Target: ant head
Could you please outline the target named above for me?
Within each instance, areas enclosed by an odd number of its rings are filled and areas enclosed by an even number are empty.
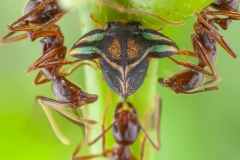
[[[53,85],[53,91],[56,97],[63,102],[68,102],[72,103],[75,108],[82,106],[82,105],[95,102],[98,98],[98,95],[88,94],[82,91],[83,90],[76,85],[69,81],[64,77],[63,76],[59,76],[54,80]]]
[[[140,22],[132,21],[123,21],[119,20],[121,21],[112,21],[105,24],[104,30],[107,36],[111,36],[116,37],[114,36],[119,36],[119,32],[126,34],[132,35],[136,35],[141,33],[142,31],[142,24]]]
[[[113,134],[115,139],[118,144],[123,145],[129,145],[133,143],[137,139],[139,132],[141,128],[139,124],[138,117],[136,110],[132,104],[131,103],[127,103],[128,105],[128,107],[123,107],[123,103],[121,102],[120,104],[119,102],[115,110],[114,119],[115,122],[113,126]]]

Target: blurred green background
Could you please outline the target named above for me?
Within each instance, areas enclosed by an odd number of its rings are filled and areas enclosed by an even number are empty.
[[[162,160],[240,160],[240,97],[239,93],[240,89],[240,75],[239,71],[240,65],[239,57],[235,60],[228,55],[223,49],[219,47],[219,55],[215,64],[218,75],[223,78],[218,84],[221,90],[192,95],[177,95],[167,88],[162,87],[156,83],[157,89],[157,93],[162,96],[163,101],[163,105],[161,121],[161,151],[156,151],[149,146],[146,150],[153,152]],[[38,95],[54,98],[51,89],[51,83],[37,86],[31,85],[36,75],[36,71],[27,75],[23,71],[36,60],[40,55],[39,39],[30,43],[28,39],[11,44],[0,46],[0,77],[1,77],[0,90],[0,159],[34,159],[65,160],[70,158],[76,146],[83,138],[83,132],[82,128],[68,121],[64,118],[53,112],[54,116],[62,131],[70,139],[71,144],[67,146],[63,145],[56,137],[53,132],[44,113],[39,105],[34,99]],[[74,10],[67,14],[58,22],[65,36],[65,44],[69,49],[77,39],[82,36],[79,15],[85,13]],[[26,0],[10,1],[3,0],[0,4],[0,37],[4,36],[8,31],[6,26],[18,18],[22,14]],[[193,24],[195,20],[194,15],[185,21],[184,25],[178,26],[164,26],[163,33],[174,40],[178,45],[180,49],[187,48],[191,48],[190,36],[193,32]],[[221,32],[239,55],[240,49],[239,43],[240,33],[238,30],[240,25],[240,21],[233,21],[229,29]],[[167,59],[161,59],[159,69],[159,77],[169,77],[183,68],[177,66]],[[84,89],[83,69],[81,68],[68,78],[80,86]],[[133,151],[134,155],[140,154]],[[104,106],[100,106],[104,111]]]

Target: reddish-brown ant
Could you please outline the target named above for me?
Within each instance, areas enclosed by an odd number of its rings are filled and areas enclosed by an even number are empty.
[[[137,112],[135,108],[131,103],[127,102],[126,103],[128,107],[124,107],[124,103],[122,102],[118,103],[115,110],[113,122],[106,130],[105,127],[106,116],[109,106],[107,105],[103,118],[102,132],[96,139],[91,142],[87,141],[88,145],[91,145],[98,141],[102,137],[102,146],[103,152],[100,154],[92,155],[77,157],[76,156],[82,146],[83,142],[79,144],[73,155],[73,160],[84,160],[91,159],[103,156],[108,159],[129,160],[135,160],[137,159],[133,156],[129,147],[135,142],[141,129],[144,133],[144,137],[142,142],[141,153],[141,160],[144,156],[144,148],[147,138],[154,148],[158,150],[160,149],[160,137],[159,133],[160,125],[161,103],[160,97],[156,97],[156,107],[154,112],[154,125],[157,138],[156,144],[149,136],[146,130],[147,126],[145,122],[143,127],[139,121]],[[105,149],[105,135],[112,127],[113,133],[114,138],[118,145],[110,149]],[[145,115],[144,122],[149,118],[149,113],[153,110],[149,110]]]
[[[55,27],[54,23],[60,19],[68,10],[62,10],[56,2],[56,0],[29,0],[26,6],[24,11],[24,15],[14,22],[9,25],[8,29],[12,31],[9,33],[0,40],[0,44],[11,43],[28,37],[32,41],[39,37],[51,36],[55,35],[56,36],[62,36],[61,32],[59,32],[52,30],[52,27]],[[18,31],[27,31],[27,33],[17,36],[10,38],[13,34]]]
[[[75,121],[82,123],[95,124],[96,122],[94,121],[83,119],[70,114],[63,110],[67,108],[71,108],[75,109],[82,106],[82,105],[91,103],[96,101],[98,97],[95,95],[88,94],[84,92],[76,85],[67,80],[64,76],[70,74],[77,67],[83,65],[83,63],[78,65],[72,70],[68,73],[59,72],[62,63],[68,62],[69,61],[64,61],[66,53],[66,48],[63,44],[63,37],[59,36],[48,36],[41,40],[41,45],[43,56],[39,58],[39,59],[33,66],[47,67],[45,68],[41,68],[41,70],[34,81],[35,84],[41,84],[47,82],[51,80],[53,81],[52,88],[54,94],[58,100],[55,100],[40,96],[37,97],[38,100],[45,112],[56,134],[63,143],[68,143],[66,139],[57,128],[51,114],[46,106],[47,106],[59,112],[63,115]],[[40,79],[43,75],[47,77],[40,81]],[[28,71],[29,71],[34,67],[30,67]]]
[[[54,23],[60,19],[68,10],[63,11],[59,6],[55,0],[29,0],[25,8],[24,15],[16,21],[9,25],[8,28],[13,31],[0,40],[0,43],[9,43],[17,41],[25,38],[28,36],[32,41],[40,37],[45,37],[40,41],[40,45],[43,56],[38,59],[32,66],[27,69],[27,72],[29,72],[33,69],[42,68],[34,81],[34,84],[41,84],[49,81],[54,79],[55,73],[57,73],[61,65],[68,64],[73,64],[82,60],[70,61],[65,60],[67,49],[63,44],[64,38],[61,32],[59,27]],[[60,72],[59,75],[64,76],[71,74],[76,68],[82,65],[88,63],[82,63],[77,66],[73,69],[66,73]],[[12,34],[17,31],[26,31],[27,33],[15,37],[9,38]],[[39,79],[44,75],[47,77],[42,80]]]
[[[178,54],[184,54],[197,57],[199,61],[198,66],[202,68],[209,67],[212,73],[212,76],[216,76],[211,80],[203,84],[201,84],[204,78],[204,74],[193,70],[186,70],[182,72],[175,74],[173,77],[165,79],[161,78],[160,77],[158,81],[164,86],[169,87],[177,93],[181,93],[190,94],[219,89],[215,86],[211,87],[200,90],[189,92],[191,90],[203,85],[211,83],[219,79],[216,75],[214,65],[213,65],[216,60],[217,54],[217,50],[216,41],[234,58],[238,57],[226,41],[223,36],[219,34],[217,27],[213,24],[215,23],[219,24],[223,29],[227,29],[231,19],[239,19],[239,14],[237,8],[232,4],[238,4],[238,2],[230,1],[218,1],[218,0],[211,4],[212,7],[216,8],[221,11],[210,11],[209,6],[199,13],[196,14],[198,18],[194,25],[194,29],[196,33],[192,35],[192,42],[195,53],[194,52],[186,51],[181,52]],[[215,17],[209,19],[209,15],[224,15],[230,17],[226,19]]]
[[[51,0],[44,1],[29,1],[25,10],[25,15],[9,26],[9,29],[14,30],[3,38],[1,42],[6,43],[14,42],[20,40],[29,36],[32,41],[39,37],[44,37],[40,42],[41,49],[42,55],[32,66],[27,69],[29,73],[32,69],[41,68],[41,69],[34,81],[34,84],[41,84],[52,80],[53,82],[52,89],[55,96],[58,100],[55,100],[40,96],[37,97],[37,99],[41,105],[49,120],[55,133],[63,143],[67,144],[68,142],[67,138],[64,137],[58,129],[52,116],[50,112],[46,106],[50,107],[63,115],[68,118],[80,123],[91,124],[96,124],[96,122],[91,120],[83,119],[73,115],[65,111],[64,109],[69,108],[75,109],[82,106],[82,105],[87,104],[94,102],[98,99],[97,95],[93,95],[83,92],[81,88],[67,80],[64,76],[71,74],[77,67],[81,66],[86,63],[80,63],[68,72],[66,73],[60,71],[61,66],[65,64],[69,64],[76,63],[82,60],[70,61],[65,60],[67,49],[64,45],[64,38],[58,26],[54,24],[65,13],[60,10],[55,1]],[[22,35],[11,38],[7,38],[16,31],[27,31],[27,33]],[[14,27],[17,23],[19,26]],[[42,80],[40,79],[45,76]]]
[[[71,74],[73,70],[85,63],[80,63],[67,73],[60,72],[61,65],[71,62],[65,60],[66,52],[66,48],[63,44],[64,37],[60,36],[47,36],[40,41],[42,53],[43,54],[28,70],[28,72],[37,67],[41,68],[41,70],[38,74],[34,81],[35,84],[41,84],[53,80],[52,89],[55,96],[58,100],[55,100],[40,96],[37,97],[37,99],[41,105],[45,112],[52,126],[52,127],[56,134],[63,143],[68,143],[68,141],[61,133],[58,129],[51,114],[46,106],[47,106],[57,111],[63,115],[77,122],[84,123],[92,124],[96,124],[96,122],[90,120],[82,119],[67,112],[63,109],[70,108],[75,109],[82,106],[82,105],[91,103],[97,101],[97,95],[93,95],[83,92],[81,88],[67,80],[64,76]],[[57,25],[53,29],[56,31],[62,33]],[[47,77],[41,80],[40,80],[42,76]]]

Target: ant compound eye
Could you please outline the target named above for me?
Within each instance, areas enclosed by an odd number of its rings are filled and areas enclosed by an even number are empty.
[[[118,132],[118,128],[115,124],[113,127],[113,132],[116,133]]]
[[[105,24],[107,25],[104,26],[104,30],[107,30],[111,28],[111,23],[109,22]]]
[[[70,92],[72,91],[68,90],[65,89],[61,91],[61,94],[66,97],[67,96],[68,96],[72,93]]]

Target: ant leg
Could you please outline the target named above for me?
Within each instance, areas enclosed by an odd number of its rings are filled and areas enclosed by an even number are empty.
[[[86,124],[85,127],[85,140],[87,144],[88,142],[89,136],[91,133],[90,134],[91,130],[90,126]],[[83,115],[85,119],[89,119],[88,118],[87,112],[85,106],[84,106],[80,109],[82,109]]]
[[[22,24],[19,26],[14,27],[14,29],[9,29],[15,32],[20,31],[33,31],[38,29],[43,25],[41,24],[35,24],[30,26],[26,24],[22,25],[24,24]]]
[[[44,97],[40,96],[36,97],[36,98],[40,104],[48,118],[49,121],[55,133],[62,143],[67,144],[69,144],[69,142],[67,138],[63,135],[57,126],[51,113],[48,109],[47,106],[53,109],[61,114],[67,118],[68,118],[79,123],[82,123],[87,124],[85,123],[92,124],[97,124],[97,122],[92,120],[83,119],[69,113],[62,109],[73,108],[72,104],[70,103],[69,103],[58,101]]]
[[[89,124],[97,124],[97,122],[92,120],[83,119],[71,114],[70,113],[65,111],[64,109],[75,108],[72,105],[72,103],[63,102],[59,101],[44,97],[38,96],[37,98],[41,103],[42,104],[51,108],[55,110],[63,115],[68,118],[72,120],[80,123]]]
[[[108,92],[107,99],[107,103],[103,118],[102,129],[102,134],[101,134],[91,142],[90,141],[88,138],[87,141],[88,146],[90,146],[96,142],[102,137],[103,141],[102,142],[102,146],[104,152],[105,150],[105,133],[116,123],[114,122],[106,129],[105,130],[105,125],[107,113],[109,109],[110,103],[110,98],[111,100],[110,96],[111,98],[110,92]]]
[[[177,22],[173,22],[166,19],[165,19],[157,14],[147,12],[138,10],[136,9],[125,8],[122,6],[118,4],[111,2],[107,0],[99,0],[99,2],[104,4],[112,8],[117,10],[118,11],[122,13],[122,12],[125,13],[129,13],[142,14],[151,16],[157,18],[166,23],[174,25],[178,25],[183,23],[183,21]]]
[[[201,86],[207,85],[215,82],[219,82],[221,79],[221,77],[219,76],[213,76],[215,77],[210,77],[212,78],[208,81],[202,84]]]
[[[237,55],[233,50],[230,45],[229,45],[225,39],[217,30],[204,20],[200,14],[196,12],[195,13],[199,21],[205,25],[208,29],[201,27],[200,29],[204,32],[208,34],[216,40],[233,58],[235,58],[237,57]],[[210,30],[213,32],[208,31]]]
[[[33,69],[42,68],[49,68],[59,66],[67,65],[72,64],[83,61],[82,59],[76,59],[78,60],[71,61],[63,60],[54,62],[50,62],[43,64],[38,65],[40,66],[34,67],[33,68]]]
[[[84,60],[88,60],[94,62],[100,70],[101,68],[97,62],[94,60],[100,57],[98,55],[94,55],[91,57],[87,59],[83,59],[79,58],[77,60],[71,61],[64,60],[53,62],[49,62],[45,64],[43,62],[52,56],[51,54],[47,55],[49,54],[46,54],[39,58],[36,63],[37,63],[35,67],[34,65],[34,68],[48,68],[53,67],[57,65],[60,66],[64,65],[73,64]],[[50,52],[54,52],[52,51],[54,50],[50,51]],[[57,51],[56,54],[58,54]]]
[[[93,64],[82,62],[84,63],[81,63],[77,65],[70,69],[68,70],[70,71],[64,72],[64,68],[60,73],[60,76],[68,76],[72,74],[76,69],[84,65],[85,67],[87,65],[91,67],[95,70],[99,69],[95,67],[92,65]]]
[[[86,137],[85,136],[87,144],[90,146],[96,142],[97,142],[98,139],[102,137],[102,154],[91,155],[79,157],[76,157],[77,154],[80,150],[81,144],[82,146],[83,141],[78,145],[74,153],[73,152],[72,160],[86,160],[102,156],[105,156],[109,154],[107,153],[112,153],[112,151],[110,150],[105,150],[105,133],[112,127],[114,123],[109,127],[105,131],[105,123],[107,114],[110,104],[110,93],[109,91],[107,98],[108,96],[107,101],[107,103],[103,118],[102,129],[102,134],[93,141],[91,142],[89,142],[89,134],[91,131],[90,126],[87,124],[85,124],[85,126],[87,129],[85,133]],[[86,112],[84,111],[83,112],[84,116],[87,116]],[[84,110],[84,108],[82,109]],[[87,132],[88,130],[88,134]]]
[[[141,160],[145,159],[144,158],[144,152],[147,138],[148,137],[144,136],[142,141],[141,148]]]
[[[183,57],[183,60],[186,62],[180,62],[175,59],[171,57],[168,57],[168,58],[178,65],[180,65],[185,67],[199,72],[210,76],[215,76],[211,73],[210,73],[203,68],[201,67],[188,62],[186,58]]]
[[[78,153],[81,149],[82,145],[84,144],[84,140],[82,140],[77,146],[74,152],[73,151],[72,160],[76,160],[76,158],[75,158]]]
[[[213,64],[215,60],[211,60],[208,55],[207,52],[208,52],[202,45],[200,41],[196,35],[194,34],[191,36],[192,40],[192,44],[194,44],[194,50],[199,52],[196,53],[200,54],[197,56],[199,56],[199,60],[204,62],[204,67],[205,65],[205,64],[210,68],[211,72],[211,73],[213,76],[217,74],[216,73],[215,68]]]
[[[223,37],[223,36],[219,38],[220,37],[218,37],[214,34],[205,28],[201,28],[201,30],[205,32],[215,39],[230,55],[234,58],[238,57],[237,56],[237,55],[232,48]]]
[[[45,76],[42,71],[39,71],[36,77],[33,82],[35,86],[36,85],[37,85],[49,82],[50,81],[52,80],[46,77],[44,79],[40,80],[42,76]],[[31,66],[27,68],[25,72],[27,73],[31,72],[34,68],[33,69],[33,65],[31,65]]]
[[[147,130],[148,130],[147,127],[147,121],[145,120],[148,120],[150,115],[151,112],[152,114],[153,108],[149,108],[147,112],[145,114],[143,120],[144,120],[143,123],[143,127]],[[146,142],[147,138],[145,134],[142,140],[141,149],[141,160],[145,159],[144,158],[144,154]]]
[[[82,146],[84,142],[84,139],[83,141],[79,143],[74,152],[72,156],[72,160],[89,160],[95,158],[104,156],[102,155],[106,153],[107,155],[109,151],[110,152],[112,151],[107,150],[103,152],[105,153],[101,154],[89,155],[85,156],[77,157],[76,156],[79,152],[80,151]]]
[[[34,70],[34,66],[32,65],[28,67],[25,71],[27,73],[32,72],[30,71]]]
[[[0,44],[5,44],[14,42],[19,41],[23,39],[28,38],[28,34],[26,33],[13,37],[9,38],[11,36],[17,32],[15,31],[11,31],[13,32],[10,32],[5,36],[1,39],[0,40]],[[32,41],[36,39],[36,38],[50,36],[58,36],[63,37],[62,33],[58,31],[55,31],[49,30],[54,27],[56,28],[56,25],[52,24],[54,25],[51,26],[46,30],[34,35],[35,36],[30,36],[30,40]],[[26,31],[30,29],[29,26],[27,26],[22,30],[25,31]],[[34,28],[40,28],[36,26],[38,25],[34,26]],[[33,29],[32,27],[31,29]]]
[[[54,24],[53,25],[46,29],[46,30],[39,32],[35,34],[33,34],[34,32],[29,33],[30,36],[29,37],[31,41],[35,40],[36,38],[43,37],[52,36],[56,36],[63,37],[62,32],[61,34],[60,30],[54,31],[50,29],[53,28],[58,28],[58,26]]]
[[[42,25],[43,24],[36,24],[33,26],[21,26],[21,30],[18,31],[26,31],[28,32],[27,35],[31,41],[34,41],[36,38],[50,36],[56,36],[63,37],[62,33],[60,31],[59,27],[57,25],[53,24],[47,28],[44,29],[44,31],[39,32],[35,34],[32,34],[36,31],[34,30],[38,30]]]
[[[222,10],[220,11],[207,11],[207,14],[210,15],[221,15],[229,17],[232,19],[234,19],[239,20],[240,18],[240,13],[231,11],[226,11]]]
[[[51,58],[56,56],[57,55],[61,53],[63,54],[67,52],[67,48],[64,46],[60,47],[55,48],[47,53],[43,55],[35,62],[33,66],[35,67],[33,68],[39,68],[39,66],[43,64],[44,66],[40,68],[45,68],[52,67],[54,66],[48,66],[49,63],[52,63],[50,62],[45,65],[45,63],[48,59],[52,59]],[[60,62],[62,62],[61,60]],[[55,63],[54,65],[56,65]]]
[[[101,22],[96,19],[95,18],[92,13],[90,16],[90,17],[93,21],[97,23],[99,29],[103,29],[103,26]]]
[[[175,53],[179,55],[184,55],[194,57],[198,57],[196,53],[194,52],[189,51],[185,49],[184,50],[184,51],[179,52]]]
[[[217,86],[211,86],[213,87],[208,87],[203,89],[190,92],[179,90],[180,93],[187,94],[194,94],[208,91],[217,90],[220,88]]]
[[[20,35],[10,38],[9,37],[17,32],[11,31],[13,32],[9,32],[7,35],[0,39],[0,44],[6,44],[14,42],[27,38],[29,36],[25,33]]]
[[[78,145],[75,150],[72,156],[72,160],[86,160],[94,158],[100,157],[103,155],[101,154],[91,155],[79,157],[76,157],[78,153],[79,153],[84,142],[84,140],[82,140]],[[85,127],[85,140],[86,142],[90,134],[90,126],[86,124]],[[82,108],[82,110],[84,117],[85,118],[87,119],[88,118],[87,113],[84,105]]]
[[[214,64],[213,60],[211,60],[207,54],[208,51],[203,47],[200,41],[196,35],[194,33],[191,37],[191,39],[194,49],[196,52],[196,53],[188,51],[184,51],[179,53],[185,54],[190,56],[195,55],[193,56],[198,56],[198,58],[199,60],[204,62],[204,66],[206,64],[210,69],[211,71],[210,75],[211,74],[212,76],[216,75],[215,66],[214,68],[213,62]],[[203,67],[203,66],[197,66],[199,67],[205,70]],[[199,70],[196,70],[202,73],[204,73]],[[178,52],[177,54],[179,54]],[[207,75],[209,75],[208,73]],[[185,61],[186,63],[186,60]]]
[[[111,98],[111,94],[108,90],[107,97],[107,104],[104,114],[103,118],[102,131],[103,133],[105,130],[105,124],[108,110],[109,110],[110,105],[111,101],[110,102]],[[105,138],[106,140],[105,135],[104,133],[102,140],[102,145],[103,155],[105,155],[107,154],[104,154],[105,150]]]
[[[45,78],[41,80],[40,80],[42,76],[44,76],[43,72],[41,71],[39,71],[35,79],[34,80],[34,85],[37,85],[45,83],[51,81],[51,79],[47,78]]]
[[[37,34],[41,32],[46,28],[47,28],[52,25],[60,19],[61,19],[63,15],[67,13],[69,10],[69,9],[64,11],[60,13],[59,13],[56,15],[51,19],[50,20],[43,24],[42,25],[40,28],[32,32],[31,37],[33,37]]]
[[[153,147],[157,150],[160,150],[160,119],[162,104],[161,106],[162,101],[161,103],[161,98],[158,96],[156,96],[156,102],[155,106],[156,104],[155,109],[156,107],[154,118],[155,116],[154,121],[154,127],[155,129],[157,142],[156,143],[151,139],[146,130],[139,122],[139,124],[144,133],[146,137],[150,142]],[[141,154],[143,154],[142,152]]]
[[[65,46],[61,46],[63,47],[58,47],[50,51],[39,58],[34,64],[32,68],[28,68],[27,71],[31,71],[33,67],[34,69],[39,68],[48,68],[52,67],[65,65],[69,64],[73,64],[81,61],[84,59],[79,59],[72,61],[63,60],[59,61],[49,62],[46,63],[47,60],[50,59],[58,54],[62,53],[66,53],[67,49]],[[99,57],[93,57],[87,60],[93,61],[96,64],[98,68],[100,68],[99,64],[95,61],[94,60]]]
[[[37,98],[45,113],[46,114],[49,121],[55,133],[61,142],[67,145],[69,144],[69,140],[63,135],[57,126],[55,121],[54,118],[53,118],[51,113],[48,109],[42,102],[42,98],[45,98],[43,97],[37,97]]]
[[[35,14],[39,12],[44,8],[45,8],[46,5],[53,1],[54,0],[46,0],[46,1],[41,3],[37,6],[31,11],[20,18],[14,22],[9,25],[8,26],[9,30],[15,31],[19,31],[18,30],[18,29],[16,30],[16,26],[15,28],[14,25],[15,25],[25,20],[29,17],[30,17]],[[18,28],[21,29],[20,27],[22,26],[17,26],[17,29]]]

